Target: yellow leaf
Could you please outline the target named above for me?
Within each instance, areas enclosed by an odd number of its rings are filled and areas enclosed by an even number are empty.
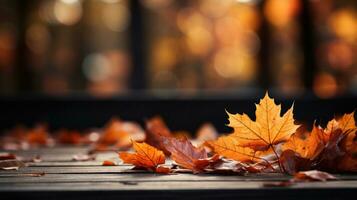
[[[249,147],[255,150],[265,150],[269,149],[273,145],[278,144],[285,141],[289,139],[292,134],[296,131],[299,126],[294,124],[293,111],[293,106],[282,116],[280,116],[281,110],[281,106],[274,103],[274,99],[270,98],[266,92],[265,97],[260,100],[259,104],[256,104],[256,121],[251,120],[249,116],[245,114],[232,114],[228,113],[229,117],[229,122],[231,122],[227,125],[235,129],[233,135],[237,140],[239,144],[244,147]]]
[[[222,156],[235,160],[244,162],[253,160],[254,158],[254,152],[251,148],[239,146],[238,142],[237,141],[234,137],[230,136],[223,136],[214,141],[207,141],[206,144],[213,149],[214,152]]]

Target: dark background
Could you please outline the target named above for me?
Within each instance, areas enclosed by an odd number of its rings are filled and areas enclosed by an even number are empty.
[[[195,131],[203,122],[211,122],[222,132],[228,132],[225,109],[231,112],[245,112],[254,117],[254,106],[268,89],[285,110],[295,101],[296,120],[311,124],[315,120],[322,124],[336,115],[353,111],[356,107],[357,81],[357,2],[352,0],[335,1],[331,0],[228,0],[224,1],[216,0],[188,1],[163,0],[0,0],[0,129],[10,128],[19,123],[31,126],[39,122],[48,122],[51,129],[66,127],[83,129],[91,127],[100,127],[113,116],[142,122],[153,115],[162,115],[172,129]]]

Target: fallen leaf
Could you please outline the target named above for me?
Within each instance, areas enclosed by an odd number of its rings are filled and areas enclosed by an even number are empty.
[[[137,167],[142,167],[146,169],[154,171],[160,172],[164,171],[162,167],[159,168],[159,164],[160,165],[165,163],[165,156],[163,152],[157,149],[156,148],[145,143],[140,143],[133,141],[133,147],[136,153],[120,152],[118,156],[122,159],[124,163],[135,165]]]
[[[170,152],[166,149],[164,144],[163,144],[161,136],[168,137],[173,137],[172,133],[171,132],[168,128],[165,123],[161,117],[154,117],[146,121],[146,133],[147,135],[146,140],[145,142],[150,145],[155,147],[161,150],[166,154],[164,155],[170,155]]]
[[[165,147],[171,154],[171,158],[181,167],[192,170],[194,174],[195,173],[203,172],[208,165],[213,162],[217,161],[217,156],[214,156],[210,158],[208,158],[207,154],[204,148],[198,148],[192,145],[192,144],[187,138],[183,138],[165,137],[162,136],[161,139]]]
[[[116,166],[117,164],[115,162],[108,160],[104,160],[102,164],[102,166]]]
[[[225,159],[223,158],[212,164],[204,170],[207,172],[221,174],[235,174],[242,175],[246,174],[247,170],[246,169],[246,165],[245,165],[242,163],[235,160],[227,159]]]
[[[138,124],[131,122],[125,122],[115,118],[113,118],[105,127],[101,136],[100,137],[93,150],[105,150],[105,152],[108,148],[109,150],[114,149],[126,149],[132,146],[132,141],[141,141],[145,140],[145,133]]]
[[[56,139],[57,143],[64,144],[68,144],[77,145],[82,143],[82,135],[78,131],[62,129],[57,134],[57,135]]]
[[[27,165],[23,162],[18,160],[2,160],[4,161],[0,161],[0,169],[5,170],[17,170],[22,167],[24,167]]]
[[[280,157],[279,161],[284,171],[285,172],[291,175],[292,175],[299,171],[308,170],[312,167],[311,166],[312,161],[308,159],[300,157],[301,156],[294,151],[290,149],[284,151],[283,152]]]
[[[329,139],[324,149],[319,158],[318,164],[317,168],[325,170],[333,171],[337,171],[337,164],[338,166],[340,160],[346,153],[345,149],[343,148],[341,144],[348,134],[348,133],[343,133],[341,129],[336,129],[331,133],[330,134]],[[352,130],[347,130],[347,132],[349,132]]]
[[[238,142],[235,138],[236,137],[228,136],[221,136],[223,137],[219,137],[216,141],[207,141],[206,144],[213,149],[214,152],[218,154],[227,158],[243,162],[249,162],[255,159],[255,153],[253,149],[245,147],[240,146]]]
[[[293,105],[282,117],[280,116],[281,110],[281,106],[274,103],[274,99],[270,99],[267,92],[265,96],[256,106],[256,121],[251,120],[249,116],[245,114],[236,114],[234,115],[227,112],[229,116],[229,122],[228,126],[234,128],[234,132],[232,135],[237,138],[239,145],[245,147],[249,147],[257,151],[267,150],[275,145],[288,140],[292,134],[296,131],[299,126],[294,124],[293,111]]]
[[[265,182],[263,185],[263,187],[289,187],[295,184],[295,182],[293,181],[276,181],[272,182]]]
[[[354,116],[355,112],[351,112],[353,113],[345,114],[341,117],[336,119],[336,118],[328,122],[326,129],[325,129],[327,133],[331,133],[338,129],[341,129],[342,132],[344,132],[350,129],[355,130],[357,129],[356,125],[355,124]]]
[[[47,130],[47,126],[43,124],[40,124],[29,130],[28,131],[26,137],[27,142],[32,145],[44,145],[48,144],[49,138],[49,134]]]
[[[318,156],[319,156],[322,151],[324,148],[324,144],[321,138],[321,137],[324,133],[324,130],[320,127],[314,125],[313,130],[309,133],[302,128],[299,128],[297,132],[285,143],[281,146],[283,151],[288,150],[292,150],[296,153],[301,157],[307,159],[313,160]]]
[[[322,181],[330,180],[334,180],[338,179],[334,176],[326,172],[315,170],[311,170],[309,171],[303,171],[299,172],[294,175],[294,180],[297,181]]]
[[[199,129],[196,134],[196,140],[202,142],[202,143],[206,141],[216,140],[218,137],[218,133],[214,126],[210,123],[204,123]]]
[[[19,176],[26,177],[41,177],[45,175],[47,173],[43,172],[31,172],[33,173],[28,173],[18,174]]]
[[[0,160],[7,160],[16,159],[16,155],[11,153],[3,152],[1,152],[0,155]]]
[[[109,121],[109,122],[105,127],[103,132],[98,142],[99,144],[108,145],[114,145],[124,138],[130,138],[129,135],[129,133],[122,128],[122,121],[116,118],[114,118]]]
[[[95,155],[81,154],[76,154],[78,155],[74,155],[72,158],[73,161],[88,161],[95,160],[96,156]]]

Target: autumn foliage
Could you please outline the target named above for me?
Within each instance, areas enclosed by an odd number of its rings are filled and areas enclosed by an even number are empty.
[[[159,166],[165,163],[165,156],[163,152],[145,143],[138,143],[134,141],[133,142],[133,148],[135,151],[135,153],[121,152],[120,151],[119,156],[123,161],[124,163],[128,163],[134,165],[139,168],[143,168],[157,172],[162,173],[162,171],[166,171],[164,172],[167,173],[171,170],[162,166]]]
[[[232,128],[232,133],[220,136],[211,124],[206,124],[199,130],[196,138],[190,138],[188,133],[183,131],[177,132],[172,132],[161,117],[154,117],[145,121],[145,130],[137,123],[123,121],[114,117],[104,128],[97,130],[96,135],[63,129],[52,139],[46,126],[42,125],[29,129],[18,126],[8,134],[0,145],[13,148],[12,144],[23,145],[19,140],[25,141],[27,145],[49,145],[51,140],[61,144],[70,144],[74,145],[87,144],[93,144],[93,152],[105,150],[119,152],[119,157],[124,163],[134,165],[136,169],[142,169],[165,174],[186,171],[194,173],[231,173],[238,174],[268,172],[280,172],[295,175],[295,180],[325,180],[333,178],[317,170],[332,172],[357,172],[357,129],[354,117],[354,112],[333,118],[324,126],[319,125],[315,122],[311,128],[298,124],[294,118],[294,104],[286,112],[282,112],[281,105],[275,103],[274,99],[267,94],[255,105],[255,116],[249,116],[243,113],[232,114],[227,111],[228,119],[228,126]],[[72,158],[78,162],[96,159],[92,155],[78,156]],[[107,160],[102,163],[103,166],[116,166],[115,162]],[[4,154],[1,158],[8,158],[9,154]],[[127,152],[132,146],[133,152]],[[96,136],[95,141],[92,136]]]
[[[331,120],[324,129],[315,124],[312,131],[308,131],[303,128],[299,128],[299,125],[295,124],[293,116],[293,107],[281,116],[281,106],[275,104],[274,100],[267,95],[256,106],[256,121],[251,120],[249,116],[245,114],[232,114],[228,113],[229,119],[229,126],[235,129],[233,133],[226,136],[221,136],[218,140],[205,142],[208,146],[212,147],[214,152],[225,157],[242,162],[254,164],[265,161],[267,167],[276,169],[286,173],[293,174],[302,170],[319,169],[331,171],[348,171],[357,172],[356,143],[356,129],[354,118],[354,113],[346,114],[339,118]]]

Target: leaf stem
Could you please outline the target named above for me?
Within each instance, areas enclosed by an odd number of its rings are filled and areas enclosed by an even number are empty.
[[[280,172],[283,173],[284,173],[284,171],[282,167],[280,162],[280,158],[276,151],[274,147],[274,145],[270,145],[270,146],[272,149],[274,153],[278,160],[278,164]]]

